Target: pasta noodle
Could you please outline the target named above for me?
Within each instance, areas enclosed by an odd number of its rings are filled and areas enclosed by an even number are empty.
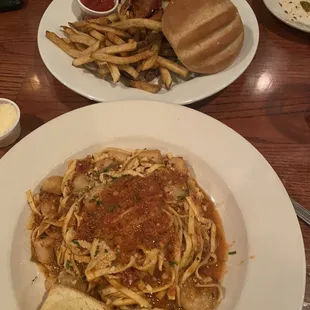
[[[210,199],[202,190],[190,175],[184,160],[171,154],[163,155],[160,151],[143,149],[129,151],[117,148],[107,148],[102,151],[82,159],[76,159],[69,161],[67,170],[59,183],[46,181],[49,186],[41,187],[40,193],[33,195],[30,189],[26,194],[31,213],[27,226],[31,233],[32,259],[45,268],[47,277],[46,284],[48,289],[52,283],[60,283],[74,287],[106,303],[112,309],[172,309],[197,310],[189,305],[191,296],[207,296],[208,309],[215,309],[223,298],[221,281],[227,253],[225,239],[220,220]]]

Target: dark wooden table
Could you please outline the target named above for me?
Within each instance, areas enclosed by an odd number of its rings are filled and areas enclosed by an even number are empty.
[[[229,87],[212,97],[190,106],[207,114],[226,124],[242,135],[260,151],[271,164],[283,182],[289,194],[310,210],[310,35],[291,28],[280,22],[269,13],[261,0],[249,0],[259,22],[260,32],[260,42],[256,57],[245,73]],[[91,101],[76,94],[61,84],[48,72],[39,55],[36,37],[40,19],[51,0],[28,0],[23,9],[15,12],[0,13],[0,96],[14,100],[21,108],[22,138],[46,122],[66,112],[92,103]],[[308,264],[310,264],[310,228],[304,223],[300,222],[305,244]],[[310,286],[308,286],[305,302],[310,302]],[[7,152],[9,148],[0,149],[0,158]],[[310,309],[310,304],[305,303],[304,309]]]

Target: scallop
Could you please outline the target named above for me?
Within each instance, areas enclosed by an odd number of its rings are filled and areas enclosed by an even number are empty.
[[[55,258],[55,254],[54,250],[52,246],[55,240],[49,237],[45,237],[47,238],[36,240],[33,245],[34,245],[34,250],[38,261],[43,264],[52,264]]]
[[[181,301],[182,305],[185,310],[202,310],[200,309],[208,310],[212,310],[216,308],[217,304],[217,300],[215,294],[213,290],[209,288],[204,288],[196,287],[194,280],[190,278],[191,279],[187,280],[181,289]]]
[[[148,160],[158,164],[162,163],[163,159],[162,158],[161,152],[158,150],[145,150],[140,153],[138,157],[139,159],[146,158]]]
[[[186,163],[182,157],[174,157],[170,159],[168,163],[168,166],[172,168],[181,174],[186,175],[188,173],[188,169]]]
[[[62,185],[63,178],[59,176],[52,176],[48,178],[42,183],[41,190],[51,194],[60,195],[62,194],[61,187],[61,183]]]

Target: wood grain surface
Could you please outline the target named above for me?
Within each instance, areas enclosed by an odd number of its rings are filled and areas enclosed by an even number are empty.
[[[242,135],[262,153],[278,174],[290,195],[310,210],[310,35],[294,29],[282,23],[270,14],[261,0],[249,0],[259,22],[260,32],[260,41],[257,53],[252,63],[245,73],[229,87],[212,97],[191,105],[190,107],[201,111],[221,121]],[[38,52],[36,36],[39,22],[51,0],[30,0],[25,2],[23,9],[14,12],[0,13],[0,96],[15,100],[21,109],[22,138],[46,122],[68,111],[93,103],[68,89],[55,79],[45,67]],[[300,221],[306,249],[308,266],[310,264],[310,228]],[[310,287],[307,287],[304,309],[310,309]],[[8,151],[9,147],[0,150],[0,158]]]

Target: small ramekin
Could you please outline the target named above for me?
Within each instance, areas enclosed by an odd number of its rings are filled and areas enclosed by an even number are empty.
[[[85,6],[81,1],[82,0],[77,0],[78,4],[79,4],[81,9],[85,16],[90,17],[103,17],[108,15],[112,13],[117,9],[119,2],[119,0],[114,0],[115,4],[113,8],[107,11],[101,11],[103,12],[92,10]]]
[[[17,118],[14,124],[9,130],[2,134],[0,134],[0,147],[5,147],[9,145],[14,143],[19,137],[21,132],[20,121],[20,110],[16,103],[8,99],[4,98],[0,98],[0,104],[3,103],[10,104],[14,106],[16,110],[17,114]]]

